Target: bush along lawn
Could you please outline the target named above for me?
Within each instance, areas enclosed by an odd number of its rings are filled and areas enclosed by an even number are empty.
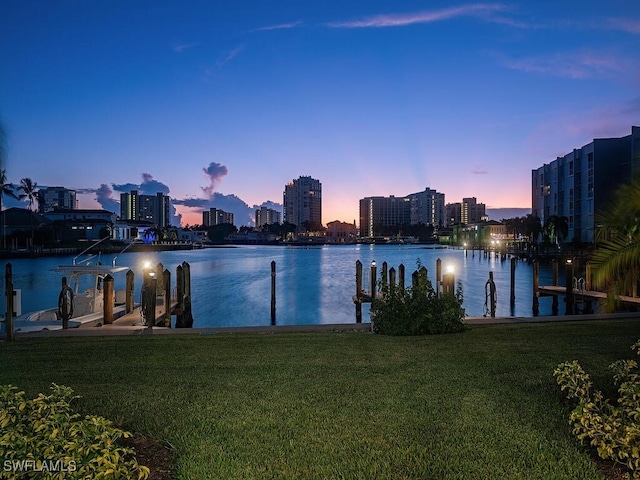
[[[591,458],[591,450],[575,440],[567,418],[571,409],[564,400],[552,372],[566,358],[578,359],[596,384],[607,384],[609,363],[629,356],[629,348],[640,336],[640,323],[636,320],[609,320],[579,323],[509,325],[472,328],[458,335],[392,336],[357,333],[328,333],[253,335],[158,335],[122,337],[24,339],[0,345],[0,385],[15,385],[31,399],[54,383],[70,387],[80,398],[73,401],[81,416],[97,413],[138,436],[158,439],[172,445],[172,476],[178,479],[306,479],[329,478],[363,479],[378,478],[409,479],[603,479]]]
[[[130,437],[130,433],[114,427],[110,421],[98,416],[87,416],[83,418],[72,410],[71,402],[76,399],[71,388],[53,384],[50,395],[40,394],[34,399],[27,399],[25,393],[12,386],[0,387],[0,458],[2,462],[0,478],[13,479],[30,478],[53,479],[148,479],[149,469],[145,466],[139,465],[132,450],[116,444],[118,439]]]
[[[566,393],[568,399],[575,399],[577,404],[570,416],[570,422],[577,438],[595,448],[601,458],[616,462],[629,469],[634,479],[640,479],[640,374],[638,374],[638,363],[634,360],[618,360],[608,367],[614,372],[613,379],[617,389],[617,399],[612,400],[605,397],[601,391],[592,389],[594,383],[577,361],[565,362],[559,365],[554,372],[557,382]],[[631,347],[640,355],[640,340]]]

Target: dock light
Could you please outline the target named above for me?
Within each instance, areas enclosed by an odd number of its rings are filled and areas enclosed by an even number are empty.
[[[455,268],[453,264],[450,264],[446,266],[446,273],[451,274],[453,274],[455,270]]]
[[[372,267],[376,267],[376,261],[374,260],[372,260],[371,265]]]
[[[467,246],[466,242],[464,242],[463,245],[464,248],[468,247]]]
[[[570,258],[569,257],[566,261],[566,265],[571,265],[572,263],[572,259]]]

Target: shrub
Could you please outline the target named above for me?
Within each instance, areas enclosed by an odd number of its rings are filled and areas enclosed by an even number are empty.
[[[571,413],[569,423],[573,425],[573,433],[582,441],[589,440],[590,445],[596,448],[599,456],[624,465],[633,472],[633,478],[640,479],[640,376],[637,362],[633,360],[620,360],[608,366],[614,373],[613,380],[618,389],[619,397],[616,404],[612,404],[600,391],[592,390],[592,383],[589,376],[576,361],[562,363],[553,371],[558,383],[569,399],[576,399],[578,403]],[[640,355],[640,340],[631,347]]]
[[[383,296],[373,302],[370,312],[374,333],[389,335],[418,335],[460,332],[464,329],[465,310],[462,306],[463,301],[462,288],[459,282],[455,293],[437,295],[432,284],[424,273],[412,287],[403,289],[398,286],[384,285],[382,289]]]
[[[44,479],[94,478],[99,479],[147,479],[149,474],[149,468],[138,464],[131,449],[117,445],[116,440],[129,437],[130,433],[114,427],[111,422],[101,417],[87,415],[83,420],[70,406],[71,401],[78,398],[71,388],[53,384],[50,395],[39,394],[35,399],[26,399],[25,393],[10,385],[0,387],[0,473],[0,478],[23,479],[33,478]]]

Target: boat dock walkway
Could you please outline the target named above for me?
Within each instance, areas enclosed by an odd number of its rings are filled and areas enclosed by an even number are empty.
[[[198,335],[255,334],[313,333],[348,332],[371,333],[371,323],[363,323],[302,325],[291,325],[232,327],[187,328],[150,327],[141,324],[139,315],[137,325],[131,320],[126,320],[109,325],[61,330],[17,333],[16,338],[62,337],[109,336],[132,335],[163,335],[167,334],[181,335],[185,334]],[[567,315],[531,317],[467,317],[464,322],[471,327],[476,326],[480,327],[493,325],[574,322],[625,319],[632,318],[640,320],[640,312],[622,312],[624,313]]]
[[[574,297],[586,300],[601,300],[603,301],[607,299],[607,294],[603,292],[579,289],[574,289],[573,292]],[[566,286],[540,286],[538,289],[540,296],[564,296],[566,293]],[[616,300],[626,307],[640,307],[640,298],[631,296],[617,295]]]

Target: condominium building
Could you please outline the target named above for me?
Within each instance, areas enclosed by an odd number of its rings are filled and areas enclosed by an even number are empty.
[[[630,135],[624,137],[595,139],[591,142],[532,171],[532,214],[538,217],[544,225],[551,216],[568,217],[568,241],[594,242],[596,217],[611,200],[617,186],[628,181],[635,175],[640,173],[640,127],[632,126]]]
[[[392,196],[388,197],[367,197],[359,201],[360,233],[360,237],[364,237],[371,238],[379,236],[392,235],[396,234],[402,225],[410,224],[411,212],[411,200],[407,197],[399,197]]]
[[[212,226],[224,224],[234,224],[234,214],[229,212],[224,211],[220,209],[215,208],[211,208],[207,211],[203,211],[203,226]]]
[[[314,179],[309,176],[301,176],[286,185],[283,195],[283,221],[296,225],[299,231],[320,229],[322,225],[322,186],[319,180]]]
[[[121,193],[120,212],[120,219],[127,221],[142,222],[154,225],[160,227],[168,227],[171,225],[170,206],[170,197],[159,192],[155,195],[139,195],[137,190],[133,190],[128,193]]]
[[[486,214],[486,207],[484,203],[477,203],[477,199],[474,197],[469,197],[467,198],[463,198],[462,202],[451,203],[446,205],[446,225],[450,226],[462,224],[467,225],[488,220],[488,216]]]
[[[424,191],[407,195],[410,201],[410,225],[430,225],[436,227],[444,227],[445,223],[445,195],[427,187]]]
[[[39,189],[37,193],[38,197],[38,212],[42,214],[56,210],[62,209],[69,210],[77,209],[76,191],[62,187],[47,187]]]
[[[258,228],[262,227],[266,225],[279,224],[281,223],[281,214],[279,211],[263,206],[255,211],[255,223]]]
[[[410,194],[403,197],[390,196],[386,197],[367,197],[359,201],[360,231],[360,237],[369,238],[400,234],[403,226],[416,225],[434,226],[436,229],[445,225],[445,195],[427,187],[424,191]]]

